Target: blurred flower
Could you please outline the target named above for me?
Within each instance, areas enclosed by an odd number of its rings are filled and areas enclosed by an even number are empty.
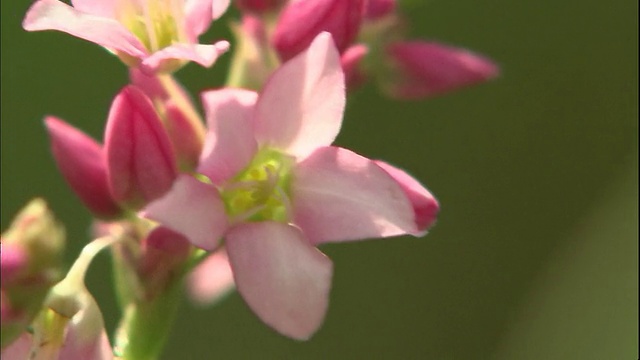
[[[2,348],[8,345],[22,333],[31,322],[38,311],[49,289],[61,278],[62,260],[65,238],[63,227],[56,221],[43,200],[35,199],[30,202],[16,217],[7,231],[2,234],[2,238],[0,254],[1,274],[2,279],[0,291],[1,305],[1,344]]]
[[[318,244],[406,234],[423,235],[434,220],[439,205],[428,191],[402,171],[373,161],[342,148],[330,146],[340,130],[345,103],[344,77],[338,53],[329,33],[321,33],[308,49],[280,67],[268,81],[260,95],[247,90],[225,89],[203,93],[209,130],[198,170],[204,177],[180,176],[168,194],[148,206],[142,214],[184,234],[196,246],[209,250],[217,249],[223,236],[236,286],[253,311],[266,323],[283,334],[298,339],[307,339],[319,328],[326,312],[333,268],[331,261],[314,247]]]
[[[218,249],[194,269],[187,279],[188,289],[193,300],[202,305],[212,304],[220,299],[234,288],[233,274],[229,262],[228,256],[225,249]]]
[[[147,73],[176,71],[187,61],[194,61],[205,67],[211,66],[220,54],[225,52],[229,45],[227,41],[220,41],[212,45],[198,44],[198,37],[208,28],[211,21],[220,17],[229,5],[229,0],[123,0],[119,1],[101,0],[72,0],[73,7],[57,0],[39,0],[29,9],[22,25],[27,31],[56,30],[99,44],[119,56],[121,60],[130,66],[139,67]]]
[[[438,95],[495,78],[499,73],[499,69],[491,60],[463,49],[455,48],[436,43],[419,41],[399,42],[390,44],[387,48],[388,60],[393,73],[383,85],[389,94],[398,98],[415,99]]]

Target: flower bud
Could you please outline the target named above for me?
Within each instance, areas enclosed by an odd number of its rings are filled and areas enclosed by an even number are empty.
[[[130,72],[131,83],[147,95],[154,105],[157,112],[161,119],[174,150],[178,168],[184,172],[193,172],[197,166],[204,140],[205,129],[203,121],[197,111],[187,91],[170,75],[147,75],[133,68]]]
[[[108,179],[112,195],[119,202],[134,208],[140,207],[163,194],[170,189],[177,174],[175,155],[169,138],[153,105],[148,97],[140,90],[133,86],[127,86],[115,97],[110,111],[105,133],[105,151],[106,155]]]
[[[376,20],[390,14],[394,13],[397,5],[396,0],[368,0],[365,9],[365,18],[368,20]]]
[[[105,247],[110,245],[116,240],[112,238],[100,238],[86,246],[63,280],[54,286],[47,296],[42,309],[33,323],[33,344],[31,348],[30,358],[37,359],[86,359],[99,360],[114,359],[105,329],[102,315],[96,302],[84,285],[84,277],[89,265],[97,253]]]
[[[306,0],[291,2],[283,11],[277,23],[273,38],[273,43],[282,60],[288,60],[307,48],[315,37],[323,31],[330,32],[339,51],[343,52],[354,40],[358,34],[364,13],[365,0]]]
[[[101,145],[84,133],[55,117],[46,117],[45,122],[51,141],[51,147],[54,158],[64,178],[85,205],[95,216],[106,219],[118,217],[123,211],[113,199],[109,190],[107,179],[106,163]]]
[[[367,45],[357,44],[350,47],[341,55],[340,62],[345,75],[345,80],[347,89],[351,90],[356,88],[366,81],[366,76],[363,71],[360,70],[360,64],[363,58],[367,55],[368,51]]]
[[[7,231],[2,234],[1,257],[1,273],[2,277],[1,292],[1,344],[2,348],[8,345],[30,324],[51,286],[60,279],[64,244],[64,230],[60,224],[56,222],[43,200],[35,198],[17,216]]]
[[[388,83],[384,85],[391,96],[407,99],[416,99],[438,95],[464,87],[483,82],[496,77],[500,70],[491,60],[463,49],[455,48],[435,43],[418,41],[391,43],[387,48],[391,68],[395,75],[390,78]]]

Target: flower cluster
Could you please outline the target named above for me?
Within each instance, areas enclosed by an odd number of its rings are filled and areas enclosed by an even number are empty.
[[[399,167],[332,145],[342,126],[347,91],[376,78],[389,95],[409,99],[435,95],[496,76],[497,68],[490,61],[466,51],[421,41],[403,41],[399,34],[400,15],[393,0],[236,0],[242,18],[232,26],[237,39],[233,46],[223,40],[210,44],[198,44],[198,38],[230,5],[228,0],[72,0],[72,7],[58,0],[37,0],[28,11],[23,24],[26,31],[59,30],[105,47],[129,67],[130,82],[117,93],[109,110],[101,143],[55,116],[44,117],[53,156],[64,178],[96,220],[92,229],[98,239],[88,244],[65,278],[59,282],[60,230],[40,201],[30,206],[7,232],[2,241],[2,355],[17,357],[107,359],[116,356],[124,359],[157,358],[167,336],[183,280],[187,278],[190,292],[198,302],[209,303],[235,287],[252,311],[265,323],[285,336],[301,340],[310,338],[320,327],[327,311],[333,271],[332,262],[317,248],[320,244],[404,235],[424,236],[435,221],[440,205],[425,187]],[[112,347],[106,336],[98,304],[84,287],[84,275],[94,255],[108,246],[114,259],[115,287],[123,315]],[[233,52],[227,85],[200,93],[205,117],[200,115],[189,94],[171,74],[191,61],[207,67],[230,48]]]

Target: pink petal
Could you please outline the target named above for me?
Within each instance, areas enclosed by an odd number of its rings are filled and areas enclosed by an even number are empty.
[[[188,289],[193,300],[202,305],[210,304],[219,300],[230,291],[234,288],[233,274],[231,269],[226,251],[221,249],[212,254],[193,270],[187,279]]]
[[[116,20],[85,13],[75,9],[57,0],[39,0],[31,6],[23,22],[23,28],[28,31],[53,30],[58,30],[95,43],[110,49],[123,52],[135,58],[143,58],[147,55],[144,45],[128,30]]]
[[[0,244],[0,278],[2,282],[2,287],[6,288],[15,280],[17,280],[19,275],[24,272],[28,271],[29,261],[29,254],[25,248],[19,244],[6,242]]]
[[[236,0],[234,3],[238,9],[239,9],[243,12],[247,12],[252,13],[259,15],[267,13],[276,11],[283,5],[288,1],[285,0]]]
[[[308,47],[316,36],[324,31],[331,33],[337,47],[340,52],[344,51],[353,41],[358,34],[364,13],[365,0],[307,0],[303,1],[292,1],[282,12],[278,20],[273,37],[273,43],[280,56],[284,60],[290,59]]]
[[[156,221],[169,228],[186,236],[193,245],[208,250],[214,250],[218,246],[220,239],[228,227],[224,205],[215,187],[201,182],[188,175],[180,175],[171,190],[164,196],[148,205],[141,215],[145,217]]]
[[[439,211],[439,206],[438,202],[428,190],[422,186],[419,182],[404,171],[382,161],[375,161],[376,164],[382,168],[397,181],[400,186],[405,193],[411,203],[414,210],[416,225],[420,233],[415,235],[422,235],[426,234],[428,228],[432,226]]]
[[[325,147],[317,150],[297,166],[294,175],[295,183],[292,184],[292,196],[295,224],[301,227],[306,236],[315,244],[326,242],[354,240],[418,233],[411,204],[402,189],[394,179],[374,162],[348,150],[336,147]]]
[[[110,18],[115,18],[115,13],[116,3],[120,0],[71,0],[73,7],[79,11],[87,13],[93,15]]]
[[[196,42],[197,37],[206,31],[209,27],[213,19],[212,16],[212,3],[218,0],[185,0],[184,8],[185,20],[185,28],[189,33],[190,41]]]
[[[115,98],[110,110],[105,132],[105,151],[107,160],[109,184],[114,198],[133,207],[139,206],[157,198],[169,190],[177,174],[175,155],[169,138],[153,105],[146,95],[136,87],[129,85],[122,90]]]
[[[368,0],[368,1],[365,7],[365,16],[367,20],[376,20],[395,12],[397,5],[396,0]]]
[[[213,0],[212,7],[212,18],[215,20],[219,18],[225,13],[228,8],[230,4],[230,0]]]
[[[64,178],[83,203],[95,215],[102,218],[113,218],[119,216],[122,211],[113,198],[109,189],[105,157],[101,145],[91,138],[77,129],[54,117],[46,117],[45,124],[50,137],[53,156]]]
[[[250,120],[257,97],[256,93],[248,90],[224,88],[226,89],[203,92],[202,97],[206,115],[208,131],[198,170],[201,173],[209,177],[212,182],[219,185],[236,174],[247,166],[257,151],[257,144],[254,138]]]
[[[244,224],[231,230],[226,237],[227,250],[238,290],[249,306],[261,320],[282,334],[300,340],[308,339],[322,324],[327,308],[332,275],[332,263],[326,256],[308,243],[299,229],[286,224],[275,222],[258,222]]]
[[[11,360],[12,359],[18,360],[29,359],[29,357],[33,343],[33,336],[28,332],[26,331],[20,335],[20,336],[7,346],[2,349],[0,357],[3,359]]]
[[[331,144],[340,130],[345,103],[344,75],[340,66],[339,55],[329,34],[325,32],[317,36],[309,48],[277,69],[266,84],[256,104],[256,116],[254,125],[259,143],[279,148],[293,155],[305,156],[318,147]]]
[[[485,81],[495,77],[499,74],[499,69],[491,60],[464,49],[455,48],[436,43],[417,41],[390,44],[387,50],[392,61],[399,71],[398,76],[390,85],[390,94],[398,97],[412,99],[426,97],[440,94]]]
[[[194,44],[174,44],[157,51],[146,58],[139,65],[141,70],[149,75],[158,72],[170,72],[178,68],[175,61],[186,60],[193,61],[205,67],[209,67],[213,65],[219,56],[227,51],[229,47],[229,43],[225,41],[220,41],[212,45]]]

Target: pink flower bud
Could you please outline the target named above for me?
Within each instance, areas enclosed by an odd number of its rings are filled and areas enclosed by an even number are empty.
[[[249,12],[259,14],[276,11],[284,4],[286,3],[286,0],[235,0],[235,4],[241,11],[245,12]]]
[[[274,34],[273,40],[274,46],[283,60],[288,60],[307,48],[315,37],[323,31],[331,33],[336,46],[341,53],[353,42],[359,32],[364,13],[365,0],[306,0],[291,2],[283,11],[278,21]]]
[[[396,71],[396,76],[389,84],[385,84],[390,95],[400,98],[415,99],[439,95],[460,88],[483,82],[496,77],[500,70],[491,60],[463,49],[455,48],[435,43],[417,41],[393,43],[387,47],[387,52],[390,58],[391,64]]]
[[[169,282],[175,279],[175,273],[183,268],[180,266],[186,261],[190,253],[191,247],[189,242],[184,236],[165,227],[160,226],[151,231],[147,237],[142,241],[141,250],[141,257],[137,263],[139,276],[144,283],[144,288],[147,292],[148,298],[155,298],[154,293],[161,291],[165,288]]]
[[[345,81],[348,89],[354,89],[366,81],[366,76],[359,68],[361,60],[367,55],[368,51],[367,45],[357,44],[350,47],[341,55],[340,62],[345,75]]]
[[[170,189],[177,174],[175,154],[169,138],[153,105],[147,96],[140,90],[133,86],[127,86],[115,97],[110,111],[105,133],[105,149],[107,164],[109,185],[113,196],[117,201],[135,208],[143,205],[160,196]]]
[[[106,165],[102,148],[97,142],[85,134],[56,117],[46,117],[45,122],[51,141],[52,152],[57,165],[65,179],[87,208],[96,216],[102,218],[113,218],[121,215],[121,210],[112,197],[108,187]]]
[[[203,144],[205,131],[203,123],[188,93],[171,75],[147,75],[136,69],[130,69],[130,81],[151,99],[160,117],[174,149],[178,167],[181,171],[190,172],[196,169]]]
[[[7,231],[2,234],[1,257],[2,280],[0,289],[1,315],[1,345],[3,349],[25,330],[39,310],[48,291],[61,277],[62,255],[64,247],[64,230],[55,220],[43,200],[37,199],[31,201],[17,216]]]
[[[375,20],[395,12],[397,3],[396,4],[396,0],[368,0],[365,9],[365,18],[368,20]]]

